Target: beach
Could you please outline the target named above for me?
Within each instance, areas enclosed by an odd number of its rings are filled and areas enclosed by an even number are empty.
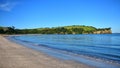
[[[41,52],[39,52],[35,50],[22,46],[19,44],[14,43],[10,41],[2,36],[0,36],[0,68],[90,68],[90,66],[80,63],[70,60],[63,60],[52,57]]]

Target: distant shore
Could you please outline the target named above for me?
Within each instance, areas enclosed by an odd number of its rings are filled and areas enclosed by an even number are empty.
[[[43,53],[27,48],[18,44],[12,42],[3,37],[4,36],[6,35],[1,36],[0,34],[0,68],[90,68],[90,66],[85,65],[81,63],[73,62],[75,61],[66,60],[62,60],[54,58]]]
[[[97,28],[92,26],[78,25],[73,25],[69,26],[64,26],[56,27],[48,28],[50,27],[44,28],[40,28],[26,29],[15,29],[15,27],[14,26],[10,27],[0,27],[0,34],[111,34],[112,32],[111,28],[110,27],[108,28]]]

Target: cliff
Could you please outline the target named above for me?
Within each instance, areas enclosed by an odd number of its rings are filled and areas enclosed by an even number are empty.
[[[111,28],[105,28],[103,29],[99,29],[93,32],[93,34],[111,34],[112,32]]]

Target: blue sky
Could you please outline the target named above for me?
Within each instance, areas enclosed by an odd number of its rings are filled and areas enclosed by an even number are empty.
[[[111,27],[114,33],[115,32],[120,32],[120,0],[0,0],[0,26],[14,26],[17,28],[30,28],[47,27],[65,26],[70,25],[82,25],[93,26],[98,28]]]

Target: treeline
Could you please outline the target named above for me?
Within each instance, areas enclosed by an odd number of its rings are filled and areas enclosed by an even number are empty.
[[[15,29],[15,27],[14,26],[10,27],[0,27],[0,34],[88,34],[99,33],[96,31],[109,31],[107,30],[111,31],[111,28],[100,28],[98,29],[92,26],[77,25],[71,25],[73,26],[69,26],[57,27],[47,28],[43,28],[29,29]],[[110,33],[112,32],[108,32],[106,33]],[[101,32],[104,33],[106,32]]]
[[[0,27],[0,34],[16,34],[16,31],[14,26],[10,27]]]

